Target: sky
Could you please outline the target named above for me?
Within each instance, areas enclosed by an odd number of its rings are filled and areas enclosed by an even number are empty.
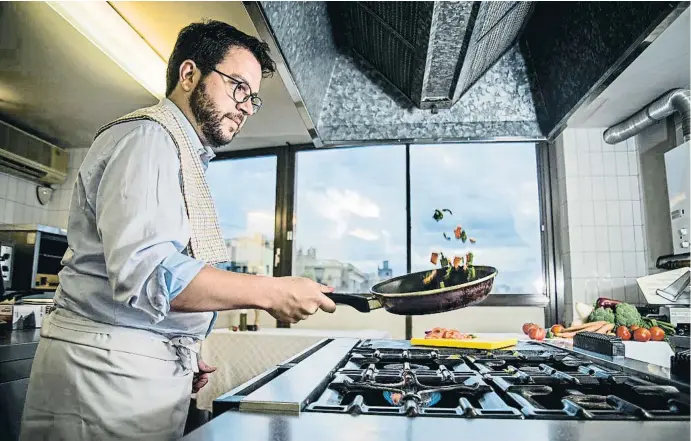
[[[411,145],[411,187],[412,271],[431,269],[430,252],[440,251],[449,256],[474,251],[476,264],[489,265],[499,269],[493,292],[510,293],[540,293],[542,271],[536,158],[534,144],[514,144]],[[353,149],[329,149],[297,153],[295,230],[294,235],[295,249],[316,247],[318,258],[335,259],[352,264],[364,272],[373,273],[387,259],[395,277],[406,272],[405,146],[379,146]],[[276,157],[264,157],[211,162],[207,177],[216,204],[224,237],[230,238],[259,232],[273,239],[274,221]],[[473,245],[454,240],[452,232],[459,224],[478,242]],[[432,217],[435,209],[449,208],[454,213],[437,223]],[[443,231],[453,238],[450,242],[442,237]]]

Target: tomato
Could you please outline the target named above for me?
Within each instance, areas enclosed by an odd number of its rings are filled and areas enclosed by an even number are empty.
[[[538,326],[539,325],[532,323],[527,323],[523,325],[523,331],[526,335],[529,333],[530,329],[535,327],[536,329]]]
[[[551,331],[554,335],[555,334],[563,332],[564,328],[562,325],[556,324],[551,327]]]
[[[649,331],[651,335],[651,340],[656,341],[660,341],[664,340],[665,336],[665,332],[660,328],[656,326],[649,328]]]
[[[536,340],[544,340],[546,333],[545,329],[536,326],[535,327],[531,327],[528,334],[531,339]]]
[[[616,335],[623,340],[630,340],[631,338],[631,333],[627,327],[625,326],[619,326],[616,331]]]
[[[629,328],[632,333],[636,331],[636,330],[640,328],[641,327],[637,325],[633,325],[629,327]]]
[[[647,342],[651,337],[651,332],[644,328],[640,328],[640,327],[634,331],[634,338],[636,341],[643,342]]]

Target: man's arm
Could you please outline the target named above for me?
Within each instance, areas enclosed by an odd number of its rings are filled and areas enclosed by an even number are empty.
[[[192,312],[240,309],[264,309],[278,320],[293,323],[304,319],[321,309],[327,312],[334,312],[335,304],[323,294],[333,290],[308,279],[291,277],[277,278],[229,272],[206,265],[182,292],[171,301],[172,310]]]

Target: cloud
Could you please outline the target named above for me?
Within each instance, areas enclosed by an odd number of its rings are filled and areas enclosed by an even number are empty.
[[[252,211],[247,213],[246,218],[246,232],[249,236],[254,233],[258,233],[268,237],[273,237],[275,228],[275,217],[274,212],[264,211]]]
[[[351,230],[348,234],[351,236],[367,241],[375,241],[379,239],[379,235],[375,232],[364,229],[358,229]]]

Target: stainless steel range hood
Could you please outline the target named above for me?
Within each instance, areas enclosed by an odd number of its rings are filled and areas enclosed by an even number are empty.
[[[274,56],[278,58],[279,72],[317,146],[362,143],[377,143],[406,140],[439,142],[461,140],[518,139],[544,139],[538,127],[525,61],[517,45],[517,38],[532,9],[531,2],[436,2],[245,2],[248,12],[263,39],[273,47]]]
[[[342,46],[356,54],[376,69],[394,86],[410,99],[416,107],[423,109],[448,109],[498,60],[516,39],[531,10],[531,2],[438,1],[434,2],[337,2],[330,4],[334,38],[341,40]]]

